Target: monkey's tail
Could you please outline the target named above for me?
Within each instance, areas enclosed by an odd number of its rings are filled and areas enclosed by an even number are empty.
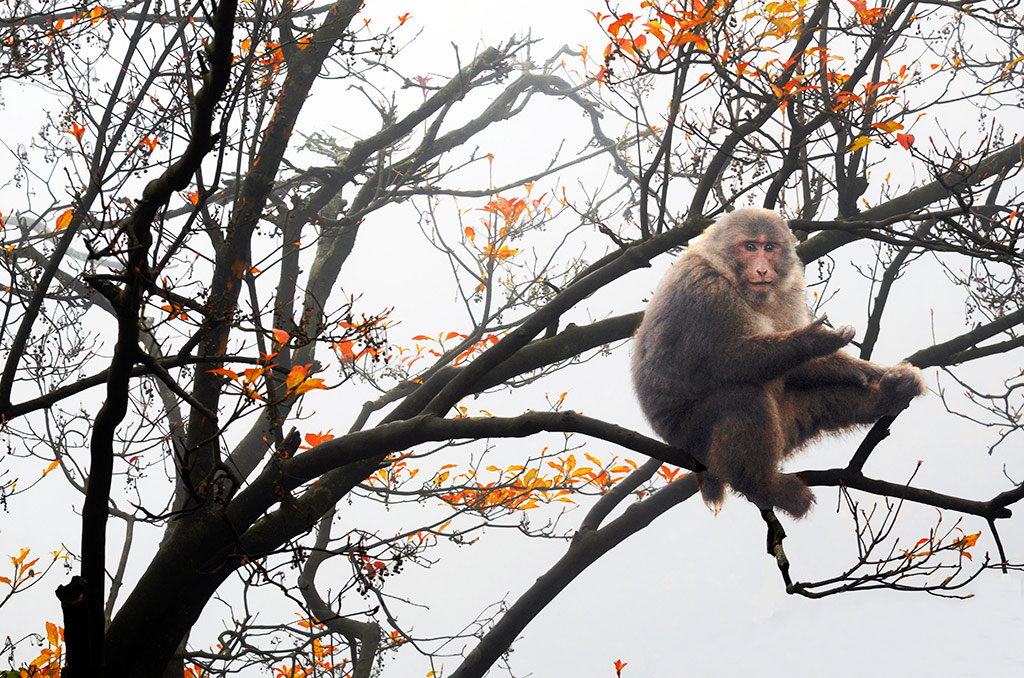
[[[697,474],[698,485],[701,491],[703,501],[709,508],[717,514],[724,505],[725,497],[725,484],[718,478],[705,471]]]

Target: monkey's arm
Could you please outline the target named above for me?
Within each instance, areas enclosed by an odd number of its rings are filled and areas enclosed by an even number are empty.
[[[716,390],[725,384],[762,384],[779,378],[808,361],[834,353],[854,337],[854,328],[844,326],[835,331],[825,327],[823,318],[797,329],[780,332],[764,332],[765,316],[753,311],[736,286],[717,270],[699,257],[683,261],[677,273],[676,284],[648,308],[651,326],[640,338],[642,346],[653,346],[664,351],[675,365],[675,370],[695,395]]]
[[[880,380],[888,368],[855,357],[843,352],[839,351],[829,355],[811,360],[795,368],[785,375],[786,386],[792,388],[810,388],[833,384],[846,384],[858,386],[867,386]]]
[[[854,328],[846,326],[831,330],[825,327],[822,318],[805,327],[786,332],[758,334],[734,340],[726,354],[730,359],[719,366],[719,377],[722,381],[736,383],[764,383],[781,377],[800,368],[810,362],[833,354],[854,337]]]

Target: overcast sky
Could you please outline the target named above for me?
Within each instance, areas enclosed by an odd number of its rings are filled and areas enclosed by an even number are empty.
[[[861,676],[865,675],[1010,676],[1024,669],[1018,641],[1024,631],[1024,577],[1019,573],[982,576],[967,602],[888,592],[857,593],[814,601],[786,595],[775,562],[764,553],[764,524],[749,504],[734,495],[716,517],[695,498],[675,509],[587,570],[525,631],[510,657],[516,676],[585,677],[614,676],[614,660],[629,662],[622,675],[628,678],[691,676]],[[453,73],[456,43],[463,63],[480,47],[528,30],[544,41],[533,50],[539,61],[562,44],[589,43],[596,54],[603,48],[587,8],[600,8],[585,2],[388,2],[370,3],[369,11],[382,18],[412,12],[405,36],[422,27],[423,33],[395,63],[406,75]],[[565,551],[563,541],[526,540],[514,533],[491,531],[474,547],[442,549],[442,560],[429,571],[411,567],[391,585],[430,609],[403,608],[402,619],[418,636],[456,632],[489,603],[505,598],[511,603]],[[1000,472],[1009,460],[1012,477],[1022,478],[1024,466],[1009,454],[988,457],[977,429],[946,413],[933,393],[904,412],[865,470],[871,475],[897,481],[909,478],[920,458],[926,460],[914,484],[982,499],[1008,487]],[[363,293],[366,307],[394,305],[410,334],[439,332],[456,319],[432,317],[434,300],[453,298],[443,264],[406,223],[392,218],[364,231],[343,277],[347,291]],[[650,432],[633,400],[628,377],[628,346],[611,356],[565,372],[521,396],[521,408],[537,408],[537,393],[569,390],[568,407],[638,430]],[[899,288],[891,314],[905,324],[887,326],[876,360],[889,363],[928,343],[934,325],[939,341],[963,330],[963,306],[932,282],[942,273],[935,267],[917,272]],[[797,523],[785,521],[793,578],[804,581],[834,575],[851,562],[854,546],[849,514],[838,508],[836,491],[821,487],[812,517]],[[31,543],[39,554],[54,546],[41,533],[38,512],[50,510],[71,544],[77,544],[77,523],[69,526],[70,506],[51,497],[25,497],[0,516],[0,555]],[[587,306],[598,317],[638,310],[670,262],[667,257],[651,269],[631,275]],[[63,575],[57,573],[4,614],[0,636],[42,626],[39,615],[58,622],[60,612],[52,591]],[[870,248],[845,250],[839,262],[843,293],[828,308],[831,320],[863,329],[866,297],[848,262],[855,255],[871,257]],[[789,468],[822,468],[844,463],[859,439],[855,433],[808,449]],[[533,152],[545,158],[568,133],[556,128],[546,135],[542,129],[522,157],[515,157],[516,142],[494,144],[510,173]],[[901,530],[910,545],[935,523],[936,510],[908,506]],[[1024,562],[1024,523],[1018,519],[999,524],[1011,561]],[[0,120],[11,135],[35,131],[23,106],[10,106],[10,90]],[[438,276],[411,289],[396,282],[387,270],[421,270],[440,263]],[[421,659],[404,652],[383,675],[424,676],[428,670]],[[983,521],[967,518],[964,532],[984,532],[975,555],[994,549]],[[589,442],[587,450],[604,457],[622,452],[605,443]],[[213,604],[203,622],[204,628],[218,629],[219,610]],[[513,414],[518,402],[505,397],[503,413]],[[999,376],[1007,364],[977,367]],[[569,526],[583,517],[581,509],[565,519]],[[387,269],[375,256],[389,251]],[[938,387],[934,373],[927,374],[930,387]],[[525,455],[536,443],[520,442]]]

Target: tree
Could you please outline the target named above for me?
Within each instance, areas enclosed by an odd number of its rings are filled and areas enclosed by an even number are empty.
[[[1009,3],[800,3],[650,2],[593,13],[610,43],[602,58],[563,47],[537,62],[531,39],[517,38],[456,57],[452,74],[402,73],[396,58],[411,16],[381,17],[351,0],[320,7],[224,1],[177,6],[16,4],[3,8],[3,77],[41,86],[60,111],[23,150],[4,198],[5,313],[0,408],[13,451],[0,478],[5,505],[26,500],[59,477],[81,497],[80,546],[68,546],[75,575],[58,588],[64,627],[47,627],[47,651],[35,664],[54,675],[66,656],[65,675],[221,675],[259,664],[280,676],[371,674],[387,652],[421,651],[437,675],[480,676],[503,657],[523,628],[587,566],[696,492],[691,457],[619,423],[566,409],[573,366],[624,345],[643,313],[637,302],[618,308],[605,295],[630,273],[671,257],[721,212],[757,203],[789,215],[815,286],[815,312],[828,308],[844,275],[837,252],[859,263],[869,309],[858,352],[872,356],[898,283],[923,268],[965,300],[970,327],[922,341],[907,359],[969,389],[963,365],[1018,356],[1021,142],[1001,125],[1021,94],[1020,20]],[[864,465],[894,423],[887,417],[864,435],[844,467],[800,472],[811,486],[840,486],[862,547],[849,569],[823,581],[792,581],[781,523],[767,512],[768,545],[789,593],[813,597],[876,587],[953,595],[987,568],[1013,569],[997,530],[1024,490],[1010,479],[988,500],[935,491],[908,479],[865,476]],[[564,555],[506,609],[490,611],[453,636],[406,628],[396,617],[387,587],[409,563],[425,563],[447,543],[469,543],[486,527],[505,526],[529,536],[572,536]],[[342,274],[387,265],[401,241],[368,252],[362,242],[395,219],[419,231],[450,272],[454,309],[431,308],[435,327],[407,327],[389,303],[369,304],[374,284]],[[966,402],[933,385],[950,409],[999,432],[990,452],[1018,430],[1017,378],[998,391],[973,389]],[[980,518],[998,555],[973,562],[978,533],[957,526],[903,535],[910,548],[891,546],[900,507],[908,502]],[[494,129],[515,130],[525,164],[511,172],[485,148]],[[227,600],[220,637],[196,637],[192,630],[213,599]],[[536,146],[533,112],[568,138],[566,149]],[[36,580],[27,551],[18,551],[11,594]],[[391,277],[396,295],[429,279],[419,268]],[[967,113],[981,117],[979,132],[942,131]],[[860,506],[871,495],[896,499],[877,515]],[[606,456],[580,449],[583,437],[608,443]],[[124,539],[108,545],[110,517],[123,526]],[[579,504],[582,520],[557,509]],[[734,497],[726,511],[751,510]]]

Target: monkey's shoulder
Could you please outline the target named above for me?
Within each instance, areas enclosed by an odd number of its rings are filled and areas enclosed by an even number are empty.
[[[748,312],[743,307],[745,303],[729,276],[699,253],[692,252],[681,258],[673,267],[657,291],[649,309],[655,313],[675,317],[674,322],[697,328],[704,328],[710,331],[717,330],[730,334],[743,331],[744,317]]]

